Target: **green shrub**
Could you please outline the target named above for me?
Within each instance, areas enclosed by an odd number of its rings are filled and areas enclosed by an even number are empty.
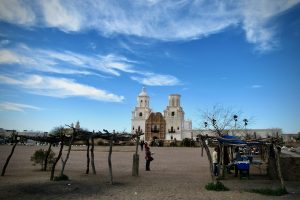
[[[189,138],[184,138],[181,142],[181,146],[186,147],[194,147],[195,145],[195,141]]]
[[[170,147],[177,147],[177,143],[173,141],[170,143]]]
[[[208,183],[205,187],[207,190],[220,191],[227,191],[230,189],[225,186],[224,185],[223,183],[218,181],[216,184],[212,183]]]
[[[54,181],[62,181],[69,180],[69,177],[68,176],[63,174],[62,176],[58,176],[54,177]]]
[[[43,170],[44,166],[44,161],[46,157],[47,151],[43,149],[39,149],[38,151],[37,149],[31,157],[31,161],[35,162],[32,164],[35,165],[37,164],[41,165],[41,170]],[[54,160],[55,154],[51,149],[48,157],[48,166],[50,167],[53,162],[54,164]]]
[[[281,188],[275,189],[264,188],[266,189],[254,189],[248,190],[248,192],[257,193],[270,196],[281,196],[289,193],[287,191],[284,187],[284,189]]]

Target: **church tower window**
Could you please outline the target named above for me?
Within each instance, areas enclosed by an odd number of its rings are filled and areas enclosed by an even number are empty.
[[[175,116],[175,112],[173,112],[172,111],[171,116]]]
[[[133,129],[134,131],[134,127],[133,125]]]
[[[171,132],[174,132],[174,129],[172,125],[171,128]]]
[[[141,113],[140,111],[139,116],[142,117],[142,112]]]

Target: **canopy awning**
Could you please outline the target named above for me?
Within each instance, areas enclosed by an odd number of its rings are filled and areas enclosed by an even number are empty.
[[[230,145],[243,146],[247,145],[248,146],[253,146],[262,144],[265,142],[257,141],[246,141],[242,140],[235,136],[227,135],[225,135],[216,139],[220,142],[218,143]]]

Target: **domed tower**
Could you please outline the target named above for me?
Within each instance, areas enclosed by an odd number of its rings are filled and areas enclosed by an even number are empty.
[[[145,89],[145,87],[143,87],[137,98],[137,104],[135,108],[132,112],[132,123],[131,132],[134,133],[137,131],[142,131],[144,134],[145,132],[145,127],[146,121],[148,118],[151,112],[151,109],[149,108],[150,98],[147,93]],[[140,140],[144,140],[144,135],[142,135]]]
[[[164,111],[164,117],[166,121],[166,139],[169,140],[175,139],[179,140],[183,139],[181,137],[184,126],[184,112],[181,106],[180,105],[180,97],[182,97],[178,94],[172,94],[170,95],[169,96],[169,104]]]

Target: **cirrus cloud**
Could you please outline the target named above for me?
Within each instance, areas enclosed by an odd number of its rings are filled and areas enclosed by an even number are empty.
[[[179,85],[180,83],[180,81],[175,77],[170,75],[166,75],[150,73],[146,73],[145,75],[141,77],[142,76],[132,76],[131,79],[136,81],[144,85],[153,86],[170,86]]]
[[[35,110],[41,110],[41,108],[35,106],[24,104],[17,103],[11,102],[1,102],[0,105],[0,110],[18,111],[22,112],[28,109]]]
[[[124,99],[124,97],[91,86],[78,83],[71,79],[51,77],[47,76],[34,75],[30,75],[23,77],[14,78],[4,75],[0,75],[0,83],[5,84],[18,86],[24,89],[28,92],[39,95],[56,97],[60,98],[75,97],[75,96],[84,97],[89,99],[101,101],[116,102],[122,102]]]
[[[52,0],[30,1],[26,2],[19,0],[3,0],[0,4],[0,20],[16,24],[20,24],[30,26],[39,26],[54,27],[66,32],[70,31],[75,32],[90,29],[97,30],[104,35],[123,34],[169,41],[198,39],[222,31],[231,26],[239,26],[244,29],[247,41],[256,45],[256,48],[261,51],[266,51],[275,47],[278,43],[277,37],[276,23],[270,24],[273,18],[298,4],[300,0],[269,0],[261,1],[257,0],[251,1],[223,1],[219,0],[213,1],[206,0],[200,1],[179,0],[177,1],[170,0],[162,1],[156,0],[140,1],[136,0],[130,1],[104,0],[92,0],[80,1],[64,0],[66,1]]]
[[[32,49],[23,44],[13,49],[0,49],[0,65],[10,64],[15,64],[29,70],[34,71],[61,74],[65,74],[94,75],[104,77],[103,74],[119,77],[123,73],[135,74],[130,79],[146,85],[166,86],[179,85],[180,81],[175,77],[171,75],[164,75],[141,69],[137,69],[132,66],[140,63],[138,61],[132,60],[120,55],[111,54],[103,55],[85,55],[68,51],[57,51],[41,49]]]

